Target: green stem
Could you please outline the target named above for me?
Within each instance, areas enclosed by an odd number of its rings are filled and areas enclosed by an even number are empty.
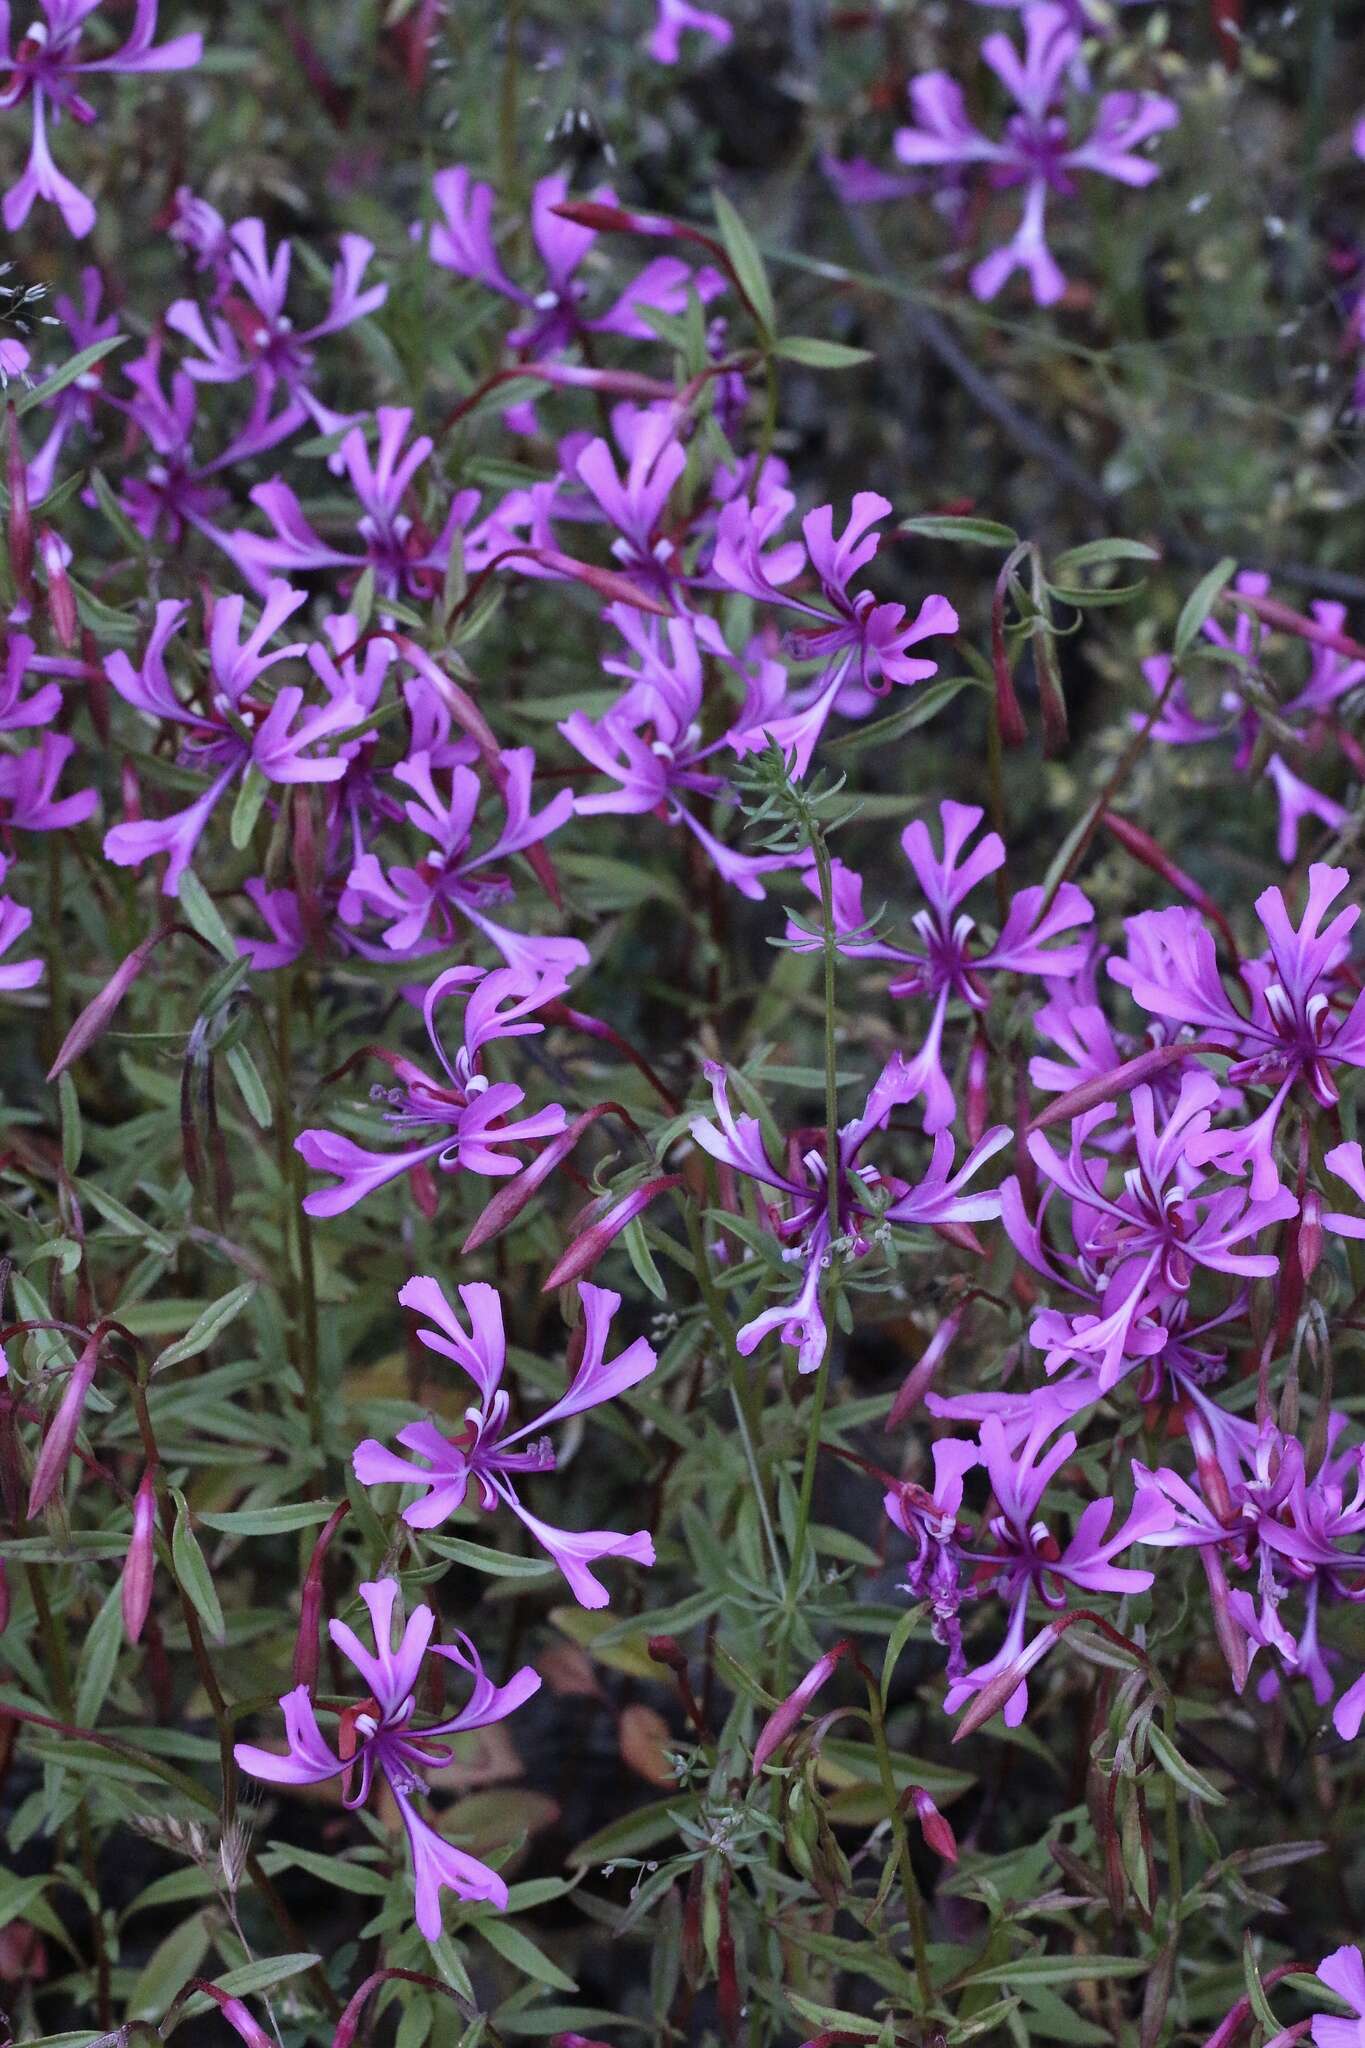
[[[736,1348],[730,1318],[716,1290],[707,1259],[700,1215],[694,1203],[684,1204],[687,1230],[698,1282],[712,1329],[721,1347],[729,1369],[729,1388],[741,1439],[777,1584],[784,1580],[781,1557],[765,1494],[755,1446],[757,1417],[750,1411],[755,1389]]]
[[[868,1697],[873,1738],[882,1789],[887,1805],[911,1934],[921,2018],[926,2020],[934,2002],[934,1987],[928,1955],[926,1923],[923,1901],[912,1867],[907,1833],[896,1787],[891,1755],[887,1738],[880,1690],[871,1673],[864,1669],[863,1674]]]
[[[301,1366],[311,1438],[321,1463],[325,1458],[315,1257],[311,1219],[303,1205],[307,1189],[306,1165],[294,1146],[296,1131],[293,1107],[293,1020],[294,977],[284,977],[277,1012],[277,1054],[280,1077],[278,1122],[279,1138],[279,1169],[290,1211],[286,1218],[286,1234],[292,1220],[297,1250],[298,1283],[294,1317],[301,1325]]]

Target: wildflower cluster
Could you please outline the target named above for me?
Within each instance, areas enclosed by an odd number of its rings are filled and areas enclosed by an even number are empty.
[[[541,2034],[594,2048],[598,2027],[678,2042],[1196,2041],[1365,2040],[1354,1848],[1365,1710],[1365,1446],[1353,1378],[1365,1296],[1365,991],[1359,942],[1365,647],[1350,634],[1351,571],[1250,567],[1210,545],[1136,495],[1125,422],[1101,448],[1099,390],[1143,356],[1131,279],[1146,267],[1152,326],[1195,319],[1197,194],[1122,275],[1104,239],[1147,233],[1137,200],[1266,86],[1234,7],[1182,41],[1152,10],[1040,0],[911,25],[862,93],[883,157],[839,157],[838,65],[872,64],[887,23],[792,10],[792,96],[822,172],[800,188],[877,258],[867,203],[905,209],[925,273],[963,331],[1057,352],[1079,455],[1023,409],[1018,357],[965,354],[920,289],[788,249],[766,251],[724,189],[721,107],[755,24],[675,0],[644,8],[624,64],[650,109],[623,160],[568,80],[606,38],[551,18],[464,21],[440,0],[264,24],[251,9],[44,0],[26,27],[0,3],[10,183],[0,710],[0,1102],[0,1834],[0,2016],[14,2041],[127,2044],[208,2011],[247,2043],[441,2042]],[[914,469],[835,428],[839,393],[910,336],[991,424],[1088,511],[1011,484],[1001,510],[953,487],[976,453]],[[285,53],[330,168],[290,171],[228,83]],[[1283,1872],[1322,1857],[1341,1882],[1288,1923]],[[709,135],[698,180],[666,164],[689,120]],[[238,165],[194,147],[237,122],[254,139]],[[851,340],[788,332],[805,297]],[[161,168],[155,195],[130,190],[133,141]],[[1283,269],[1332,265],[1305,224]],[[1350,464],[1305,496],[1344,507]],[[1319,419],[1294,464],[1328,463]]]

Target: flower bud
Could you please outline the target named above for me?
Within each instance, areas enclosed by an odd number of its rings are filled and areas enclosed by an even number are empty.
[[[1317,1189],[1309,1188],[1303,1194],[1297,1232],[1297,1249],[1299,1269],[1305,1282],[1310,1281],[1321,1256],[1323,1245],[1323,1209],[1322,1196]]]
[[[98,1328],[89,1338],[70,1374],[68,1385],[42,1444],[34,1469],[27,1509],[28,1519],[34,1519],[59,1487],[74,1443],[88,1392],[94,1377],[101,1339]]]
[[[966,1125],[968,1137],[973,1147],[981,1141],[987,1125],[989,1109],[988,1083],[989,1047],[983,1034],[979,1033],[973,1040],[968,1057],[966,1091]]]
[[[807,1703],[830,1677],[840,1662],[852,1649],[852,1642],[846,1639],[819,1658],[784,1701],[775,1709],[760,1732],[754,1751],[753,1768],[756,1775],[773,1754],[787,1739],[800,1721]]]
[[[923,1836],[927,1845],[947,1862],[956,1862],[958,1853],[956,1839],[951,1825],[939,1810],[929,1793],[920,1786],[910,1786],[910,1795],[920,1820]]]
[[[69,649],[76,645],[79,632],[78,617],[74,594],[67,572],[67,565],[72,557],[70,547],[49,527],[43,527],[38,534],[38,552],[47,585],[48,608],[56,636],[63,647]]]
[[[154,1469],[150,1467],[144,1473],[134,1500],[132,1531],[121,1582],[121,1609],[126,1636],[131,1643],[138,1643],[150,1607],[155,1561],[154,1539],[156,1518]]]
[[[195,1978],[187,1988],[200,1992],[212,2000],[223,2018],[250,2048],[274,2048],[271,2037],[255,2018],[242,2000],[225,1992],[218,1986],[208,1981]]]

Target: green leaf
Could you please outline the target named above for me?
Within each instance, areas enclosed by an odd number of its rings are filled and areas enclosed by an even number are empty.
[[[201,1618],[214,1636],[221,1638],[225,1630],[220,1603],[204,1557],[191,1526],[189,1509],[182,1494],[173,1487],[172,1496],[177,1510],[172,1539],[172,1560],[177,1580]]]
[[[904,707],[885,717],[863,725],[833,741],[823,743],[823,755],[834,758],[860,753],[873,746],[881,746],[929,722],[966,688],[984,689],[982,681],[974,676],[963,675],[944,678],[915,688]]]
[[[17,400],[15,407],[16,415],[21,418],[34,408],[46,402],[78,379],[126,341],[128,336],[114,335],[92,344],[71,357],[62,367]]]
[[[1182,608],[1177,624],[1173,652],[1177,662],[1187,652],[1196,640],[1225,588],[1238,570],[1234,558],[1224,557],[1200,580]]]
[[[267,780],[252,762],[240,783],[231,815],[229,833],[231,845],[238,851],[243,850],[249,843],[266,796],[268,787]]]
[[[385,1896],[390,1888],[389,1879],[382,1871],[335,1855],[324,1855],[292,1845],[275,1844],[265,1866],[272,1876],[277,1868],[295,1866],[309,1872],[324,1882],[353,1893],[374,1896]]]
[[[273,1111],[269,1095],[252,1056],[245,1046],[235,1045],[226,1052],[226,1063],[236,1082],[249,1113],[260,1129],[271,1129],[273,1122]]]
[[[523,1579],[542,1578],[554,1569],[548,1558],[526,1558],[455,1537],[438,1537],[422,1532],[423,1542],[437,1554],[491,1576]]]
[[[243,1997],[260,1992],[312,1968],[319,1963],[320,1957],[314,1952],[291,1952],[234,1968],[212,1979],[217,1988],[234,1996]],[[199,2016],[214,2009],[214,2003],[204,1993],[194,1993],[181,2009],[187,2017]]]
[[[107,480],[98,468],[90,472],[89,481],[102,513],[118,534],[121,541],[137,558],[146,552],[146,541],[125,514]]]
[[[184,1336],[157,1356],[153,1369],[155,1373],[195,1356],[207,1349],[221,1332],[239,1313],[256,1292],[256,1282],[245,1282],[212,1303],[198,1315]]]
[[[83,1132],[79,1102],[73,1078],[69,1071],[64,1070],[59,1077],[58,1088],[61,1122],[63,1164],[68,1175],[73,1177],[79,1168],[83,1147]]]
[[[220,914],[204,886],[192,869],[187,868],[180,878],[179,903],[189,923],[226,961],[235,964],[239,957],[239,950]]]
[[[1160,551],[1144,543],[1120,538],[1098,540],[1067,550],[1049,565],[1049,579],[1055,578],[1063,582],[1079,571],[1115,561],[1159,562],[1162,558]]]
[[[578,1988],[575,1982],[561,1971],[516,1926],[501,1918],[490,1915],[477,1923],[478,1931],[493,1949],[527,1977],[560,1991],[575,1992]]]
[[[598,1831],[569,1851],[567,1861],[572,1865],[604,1865],[620,1857],[630,1857],[677,1833],[679,1818],[694,1819],[699,1811],[699,1797],[693,1793],[646,1804]]]
[[[944,515],[923,515],[900,522],[899,530],[925,537],[1008,550],[1016,545],[1019,537],[1014,530],[1000,523],[972,517]]]
[[[321,1524],[327,1520],[336,1503],[329,1501],[308,1501],[274,1506],[217,1513],[200,1512],[196,1518],[200,1525],[225,1534],[241,1536],[263,1536],[288,1533]]]
[[[820,338],[801,336],[786,336],[776,343],[774,355],[810,368],[836,370],[850,368],[874,360],[873,351]]]
[[[1191,1796],[1212,1805],[1220,1806],[1226,1804],[1225,1796],[1200,1772],[1181,1755],[1154,1720],[1147,1723],[1146,1733],[1149,1744],[1162,1767],[1175,1783]]]
[[[87,1202],[120,1234],[137,1240],[161,1257],[170,1259],[175,1250],[174,1240],[139,1217],[100,1184],[87,1179],[76,1179],[73,1184],[83,1201]],[[128,1321],[120,1312],[120,1320]]]
[[[116,1667],[122,1632],[121,1583],[117,1581],[109,1592],[85,1635],[80,1657],[79,1674],[74,1703],[75,1721],[82,1728],[94,1728]]]
[[[1026,1956],[973,1973],[968,1980],[972,1986],[1002,1985],[1020,1989],[1031,1984],[1066,1984],[1145,1975],[1151,1967],[1150,1959],[1101,1954]]]
[[[635,1217],[621,1233],[621,1242],[642,1285],[660,1302],[668,1302],[667,1289],[649,1248],[641,1218]]]
[[[196,1913],[176,1927],[156,1948],[139,1975],[128,1998],[125,2015],[127,2020],[159,2020],[187,1980],[197,1974],[210,1942],[203,1915]]]
[[[723,193],[716,191],[713,195],[714,210],[722,241],[736,277],[765,339],[771,338],[775,330],[775,308],[762,257],[757,246],[736,209]]]

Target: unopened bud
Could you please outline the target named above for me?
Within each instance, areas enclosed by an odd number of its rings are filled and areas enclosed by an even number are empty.
[[[951,1825],[939,1810],[929,1793],[920,1786],[910,1786],[910,1795],[920,1820],[923,1836],[927,1845],[946,1861],[956,1862],[958,1853],[956,1839]]]
[[[154,1541],[156,1514],[154,1471],[150,1466],[143,1475],[134,1500],[131,1540],[125,1562],[121,1586],[121,1606],[125,1632],[130,1643],[138,1642],[148,1614],[152,1592],[155,1557]]]
[[[1303,1194],[1297,1233],[1297,1250],[1299,1269],[1305,1282],[1310,1281],[1321,1256],[1323,1245],[1323,1210],[1322,1197],[1318,1190],[1310,1188]]]
[[[801,1720],[806,1704],[827,1681],[843,1658],[854,1647],[847,1638],[816,1661],[785,1700],[776,1708],[760,1732],[754,1751],[753,1767],[756,1775],[772,1755],[787,1739]]]

